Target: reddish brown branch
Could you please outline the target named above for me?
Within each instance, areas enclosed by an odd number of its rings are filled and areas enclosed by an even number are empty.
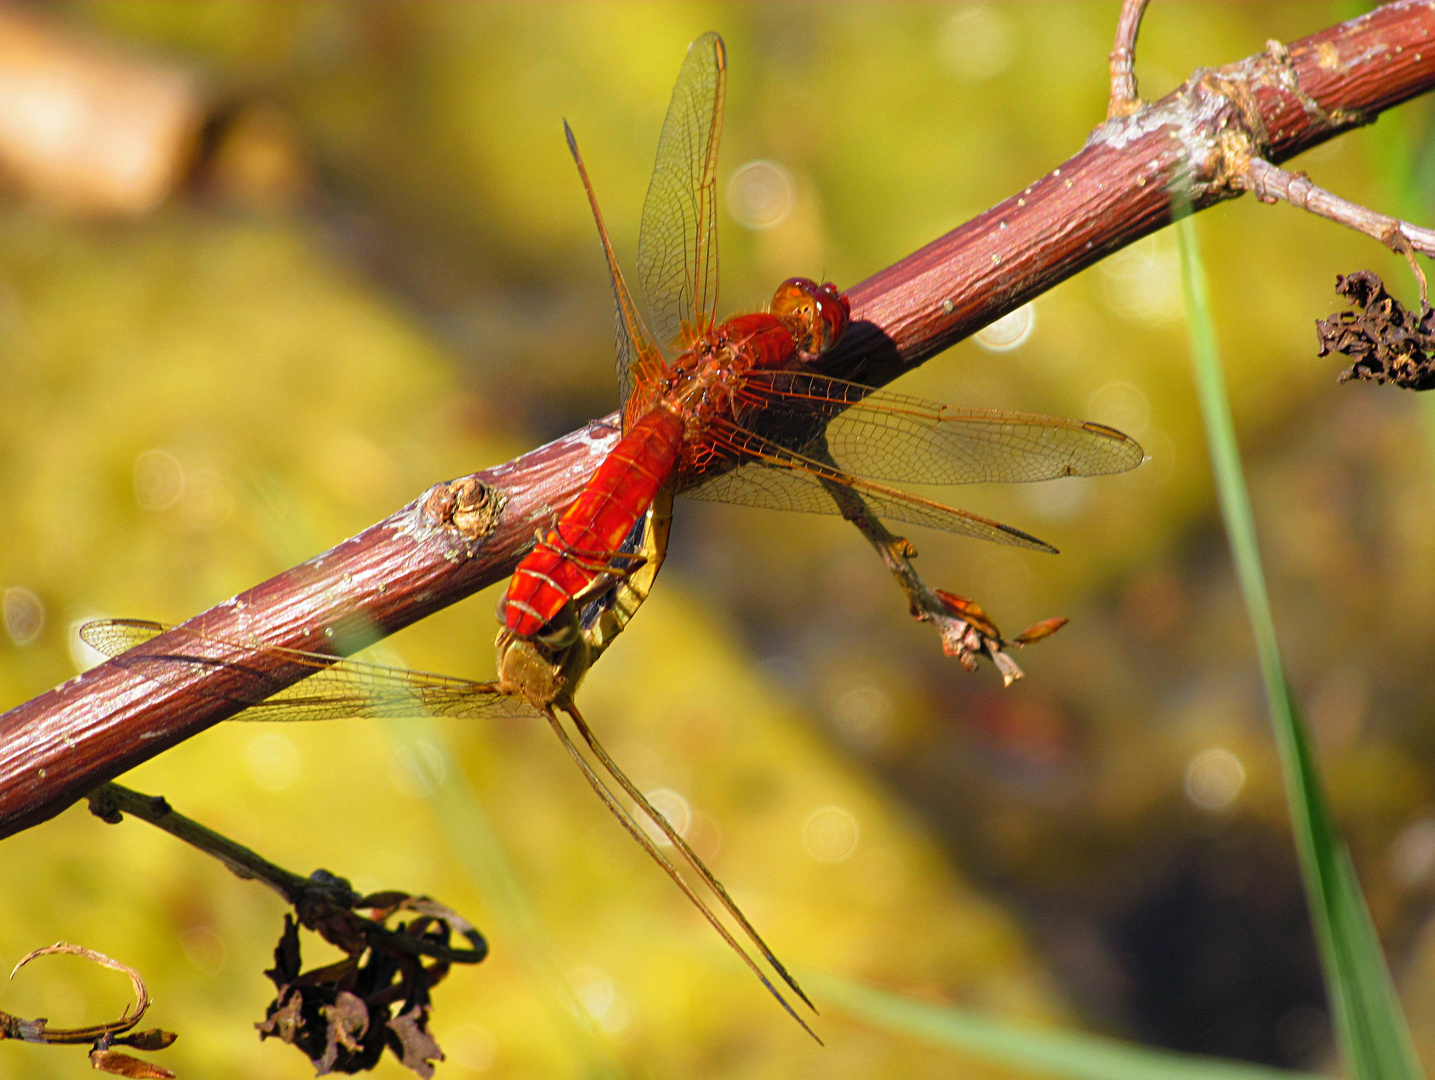
[[[857,324],[831,356],[830,370],[875,385],[884,384],[1105,256],[1171,222],[1174,191],[1198,211],[1239,194],[1239,167],[1255,153],[1275,162],[1287,159],[1435,86],[1435,10],[1424,0],[1402,0],[1346,23],[1216,70],[1201,71],[1168,97],[1100,125],[1074,157],[1011,198],[849,290]],[[186,625],[230,638],[251,637],[288,647],[342,651],[407,625],[506,576],[538,527],[571,499],[617,436],[609,417],[509,463],[433,489],[389,518],[324,553],[198,616]],[[0,716],[0,836],[46,820],[98,784],[238,711],[245,702],[224,700],[225,670],[193,671],[162,686],[112,660]]]

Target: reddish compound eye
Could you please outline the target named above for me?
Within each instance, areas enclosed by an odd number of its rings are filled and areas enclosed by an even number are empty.
[[[824,352],[834,346],[844,333],[851,320],[849,299],[839,291],[833,282],[825,282],[817,292],[818,312],[826,331],[822,348],[816,351]]]
[[[775,292],[769,311],[787,324],[792,332],[799,351],[811,355],[824,353],[836,344],[850,321],[850,305],[848,299],[831,282],[820,285],[807,278],[791,278],[781,284]]]

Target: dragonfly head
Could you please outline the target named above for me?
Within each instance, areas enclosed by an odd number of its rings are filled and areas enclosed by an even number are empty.
[[[818,355],[831,349],[841,337],[850,321],[850,303],[833,282],[818,284],[810,279],[795,277],[784,281],[775,292],[770,308],[771,313],[783,321],[793,333],[799,352],[810,355]]]

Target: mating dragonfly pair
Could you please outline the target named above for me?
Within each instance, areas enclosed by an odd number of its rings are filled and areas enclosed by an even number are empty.
[[[664,559],[673,495],[779,509],[842,514],[862,526],[914,599],[959,628],[951,649],[970,667],[982,652],[1013,678],[1001,635],[974,603],[912,582],[905,543],[875,523],[879,517],[1037,550],[1056,549],[1023,531],[892,487],[892,481],[925,484],[1031,481],[1122,472],[1142,462],[1142,451],[1130,437],[1103,425],[1026,414],[953,408],[824,376],[814,363],[840,340],[851,318],[848,300],[835,286],[794,277],[780,285],[768,310],[717,322],[716,167],[726,79],[726,50],[716,33],[693,42],[674,89],[641,219],[637,270],[650,322],[645,324],[624,282],[572,132],[564,128],[598,227],[617,306],[617,375],[623,406],[623,435],[579,495],[518,565],[500,608],[499,678],[481,683],[211,636],[187,627],[167,636],[164,650],[146,653],[145,645],[168,628],[139,620],[105,620],[82,627],[84,641],[146,676],[161,679],[178,664],[221,665],[254,678],[231,695],[244,709],[234,719],[292,721],[416,714],[453,717],[544,716],[611,813],[664,869],[795,1020],[812,1031],[716,913],[630,813],[609,781],[641,808],[783,982],[810,1006],[811,1002],[690,846],[607,754],[572,699],[581,678],[642,604]],[[311,673],[282,690],[245,660],[265,654]],[[1013,640],[1016,645],[1038,640],[1060,624],[1054,619]]]

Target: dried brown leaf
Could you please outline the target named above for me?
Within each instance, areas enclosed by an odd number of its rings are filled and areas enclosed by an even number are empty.
[[[92,1066],[95,1070],[138,1080],[174,1080],[176,1074],[164,1068],[112,1049],[97,1049],[91,1051],[89,1056]]]
[[[1035,643],[1049,637],[1071,621],[1065,617],[1052,617],[1035,624],[1025,630],[1014,639],[1014,643],[1018,645],[1026,645]]]
[[[397,1035],[403,1049],[401,1058],[403,1065],[427,1080],[434,1075],[434,1062],[446,1059],[439,1046],[427,1029],[429,1006],[416,1004],[388,1022],[389,1028]]]
[[[1354,362],[1340,377],[1340,382],[1357,379],[1381,383],[1390,382],[1410,390],[1426,390],[1435,387],[1435,310],[1424,306],[1417,316],[1388,293],[1380,277],[1369,270],[1337,276],[1336,291],[1350,302],[1353,308],[1316,322],[1320,357],[1336,353],[1351,357]]]

